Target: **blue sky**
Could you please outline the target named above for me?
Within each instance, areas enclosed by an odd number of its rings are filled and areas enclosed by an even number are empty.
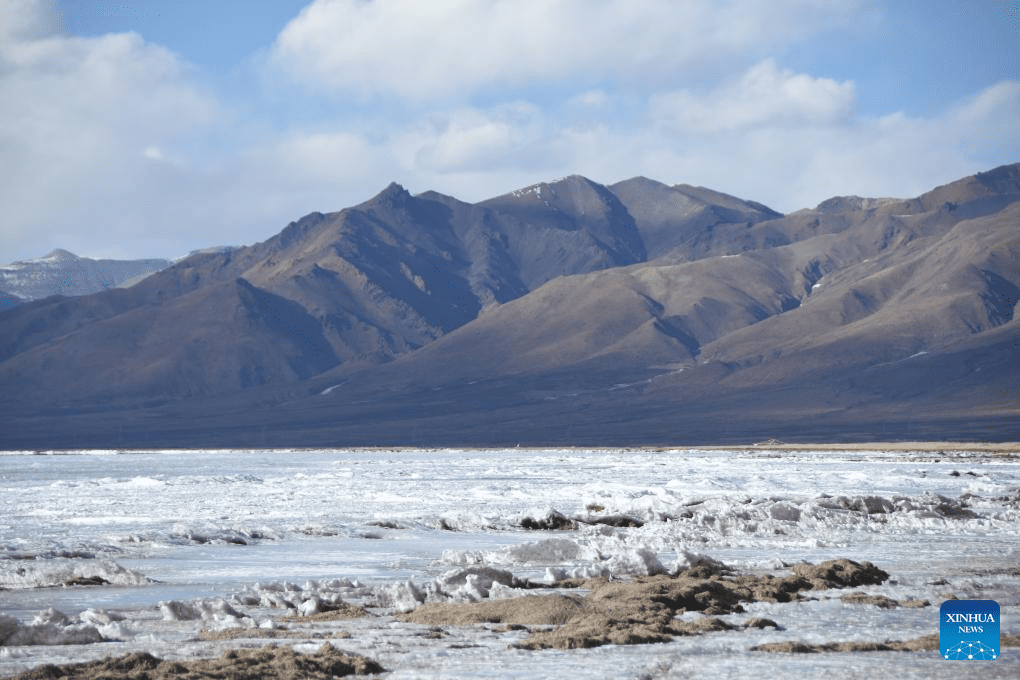
[[[262,241],[307,212],[337,210],[367,199],[395,180],[415,193],[433,189],[471,202],[575,172],[607,184],[641,174],[668,183],[699,184],[791,212],[839,194],[910,196],[980,170],[1020,160],[1020,1],[790,0],[137,0],[128,2],[0,0],[0,263],[39,256],[57,247],[96,257],[179,256],[201,247]]]

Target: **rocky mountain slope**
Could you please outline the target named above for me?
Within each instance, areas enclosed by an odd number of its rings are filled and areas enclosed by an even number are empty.
[[[6,309],[20,305],[24,302],[21,298],[17,296],[0,290],[0,310]]]
[[[314,213],[299,220],[268,241],[241,250],[194,255],[126,290],[88,298],[47,300],[12,312],[0,328],[0,355],[4,374],[38,396],[86,404],[98,398],[118,400],[177,398],[226,393],[259,385],[301,381],[337,365],[349,369],[382,363],[419,348],[476,318],[485,309],[513,300],[554,278],[643,261],[646,251],[633,219],[610,191],[583,178],[571,177],[550,185],[541,185],[475,206],[431,192],[414,198],[395,183],[364,204],[329,215]],[[771,211],[749,206],[738,216],[751,220],[775,216]],[[680,214],[675,221],[681,227],[688,218]],[[535,198],[544,191],[552,202]]]
[[[960,180],[909,200],[840,197],[785,217],[753,202],[686,185],[671,187],[641,177],[605,187],[575,175],[470,205],[433,192],[412,196],[395,184],[365,203],[333,214],[309,214],[266,242],[238,250],[194,255],[130,288],[79,298],[51,298],[0,312],[0,368],[7,446],[42,445],[58,433],[66,441],[316,445],[352,443],[643,443],[790,438],[1001,438],[1018,435],[1015,416],[1020,404],[1020,328],[1013,312],[1020,295],[1020,166],[1013,165]]]
[[[128,283],[172,265],[169,260],[157,259],[129,260],[97,259],[80,257],[63,249],[57,249],[43,257],[0,266],[0,289],[23,300],[35,300],[54,295],[73,296],[87,295]]]

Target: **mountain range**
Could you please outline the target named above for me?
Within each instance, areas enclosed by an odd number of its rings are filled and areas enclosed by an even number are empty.
[[[66,250],[56,249],[44,257],[15,262],[7,265],[0,265],[0,309],[53,295],[74,296],[87,295],[121,285],[128,285],[150,274],[170,266],[173,262],[163,259],[117,260],[80,257]]]
[[[128,286],[77,297],[49,297],[0,311],[0,447],[463,445],[551,444],[612,445],[743,443],[772,438],[794,441],[941,439],[1009,440],[1020,434],[1020,326],[1013,313],[1020,294],[1020,165],[1009,165],[962,179],[909,199],[838,197],[788,215],[709,189],[636,178],[606,186],[575,175],[472,204],[434,192],[412,195],[395,183],[367,202],[335,213],[306,215],[267,241],[248,247],[197,253]]]

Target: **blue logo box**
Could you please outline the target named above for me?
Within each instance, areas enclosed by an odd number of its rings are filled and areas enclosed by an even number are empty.
[[[997,602],[990,600],[949,600],[942,603],[940,610],[940,652],[943,658],[949,660],[993,660],[999,657],[1000,649],[1000,608]]]

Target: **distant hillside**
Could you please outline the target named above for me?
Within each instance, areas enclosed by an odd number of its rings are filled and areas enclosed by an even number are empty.
[[[785,217],[759,204],[701,188],[636,178],[607,187],[577,176],[535,185],[472,205],[431,191],[414,197],[394,183],[368,202],[333,214],[309,214],[267,241],[247,248],[195,254],[129,288],[81,298],[40,300],[0,313],[0,397],[4,446],[179,445],[505,444],[509,443],[618,444],[742,442],[764,439],[1009,439],[1020,435],[1020,328],[1013,312],[1020,295],[1020,166],[1013,165],[959,180],[912,199],[835,198]]]
[[[329,215],[313,213],[287,226],[279,235],[247,249],[196,254],[126,290],[83,300],[55,300],[22,309],[0,328],[0,359],[8,359],[1,370],[25,377],[38,394],[85,404],[97,399],[170,399],[231,392],[259,385],[297,382],[339,365],[346,370],[383,363],[424,346],[476,318],[484,310],[512,300],[557,277],[643,262],[646,250],[634,219],[608,189],[577,176],[548,185],[540,185],[474,206],[433,192],[414,197],[395,183],[366,203]],[[674,216],[677,235],[685,235],[687,221],[707,222],[699,212]],[[766,219],[776,213],[750,205],[741,219]],[[51,368],[43,374],[35,368],[43,363]],[[536,198],[543,189],[551,201]],[[709,226],[726,224],[720,216]]]
[[[0,290],[0,310],[7,309],[18,305],[23,304],[23,300],[17,296]]]
[[[160,259],[128,260],[96,259],[80,257],[65,250],[57,249],[43,257],[0,266],[0,289],[16,295],[24,300],[35,300],[53,295],[78,296],[91,294],[115,287],[129,280],[153,273],[170,266],[171,261]]]

